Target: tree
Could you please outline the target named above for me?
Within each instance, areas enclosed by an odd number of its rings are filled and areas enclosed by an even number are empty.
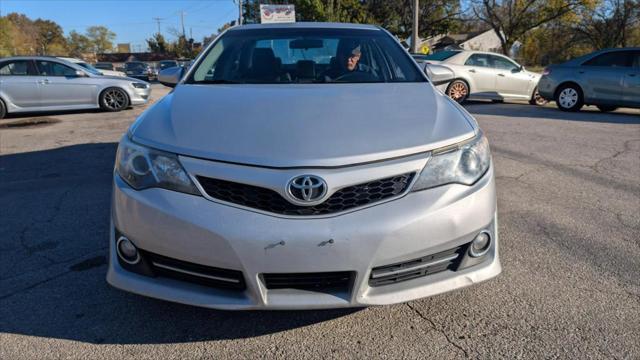
[[[592,8],[585,8],[582,14],[582,19],[574,29],[581,39],[596,49],[612,47],[624,47],[628,45],[633,45],[629,41],[633,34],[633,30],[640,25],[640,1],[636,0],[603,0],[596,6]]]
[[[0,57],[6,57],[10,56],[14,53],[13,48],[12,35],[14,31],[12,23],[8,19],[4,17],[0,17]]]
[[[502,52],[506,55],[509,55],[510,50],[516,40],[521,40],[526,33],[531,30],[560,17],[568,13],[585,4],[588,0],[476,0],[475,4],[472,6],[472,10],[476,17],[485,23],[494,30],[501,43]]]
[[[151,52],[155,53],[164,54],[168,53],[169,51],[169,45],[166,41],[164,37],[160,33],[156,33],[153,37],[146,40],[146,41]]]
[[[84,53],[90,52],[94,50],[94,46],[91,40],[86,36],[78,33],[72,30],[69,34],[67,41],[67,47],[70,54],[75,57],[80,57]]]
[[[6,18],[11,24],[9,38],[11,42],[11,46],[14,55],[35,55],[38,51],[38,45],[37,41],[38,35],[38,30],[31,19],[22,14],[15,13],[11,13],[6,16]]]
[[[37,30],[37,36],[38,52],[43,55],[52,54],[52,55],[67,54],[67,45],[62,28],[55,22],[47,20],[37,19],[33,22]]]
[[[458,0],[420,0],[419,5],[419,35],[424,38],[435,35],[447,33],[454,27],[456,20],[461,14],[460,8]],[[410,35],[413,21],[413,10],[412,6],[413,0],[371,0],[367,2],[367,8],[374,22],[380,25],[396,35],[402,37],[406,37]]]
[[[86,35],[90,40],[94,48],[97,53],[111,52],[113,49],[113,41],[115,40],[116,34],[107,28],[103,26],[91,26],[86,30]]]

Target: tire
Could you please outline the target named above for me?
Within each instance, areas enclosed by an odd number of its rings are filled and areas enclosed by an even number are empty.
[[[600,105],[598,105],[597,108],[602,112],[609,112],[614,111],[618,108],[614,106]]]
[[[557,107],[562,111],[575,112],[581,109],[584,104],[584,100],[582,90],[578,85],[574,84],[566,84],[559,88],[556,92],[555,99]]]
[[[0,119],[2,119],[6,116],[7,112],[6,107],[3,101],[3,100],[0,99]]]
[[[465,81],[461,80],[455,80],[449,84],[446,90],[446,94],[451,98],[457,102],[462,104],[466,100],[469,94],[469,86]]]
[[[117,112],[126,109],[129,105],[129,98],[127,94],[123,89],[115,87],[105,89],[100,95],[99,100],[100,107],[105,111],[113,112]]]
[[[536,86],[533,92],[531,99],[530,98],[529,103],[532,105],[543,106],[547,104],[548,102],[549,101],[540,96],[540,95]]]

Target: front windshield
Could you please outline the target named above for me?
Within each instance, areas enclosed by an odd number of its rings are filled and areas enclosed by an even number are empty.
[[[88,64],[83,62],[79,63],[76,64],[82,67],[86,70],[95,75],[103,75],[99,70]]]
[[[198,63],[196,68],[185,82],[194,84],[239,83],[366,83],[393,82],[422,82],[426,79],[400,46],[387,33],[380,30],[346,29],[303,29],[297,28],[283,29],[270,29],[232,30],[220,37]]]
[[[146,66],[145,65],[144,63],[136,62],[128,62],[130,63],[125,63],[125,69],[128,70],[144,70]]]
[[[424,56],[423,59],[426,60],[443,61],[461,52],[462,51],[454,50],[446,50]]]

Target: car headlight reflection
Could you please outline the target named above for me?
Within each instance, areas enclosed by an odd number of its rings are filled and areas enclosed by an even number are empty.
[[[149,148],[133,143],[125,136],[119,144],[116,157],[116,170],[122,179],[134,189],[139,190],[156,187],[196,195],[201,195],[180,163],[177,156],[173,154]]]
[[[442,185],[454,183],[469,185],[473,184],[488,171],[491,160],[490,152],[488,142],[485,136],[480,134],[472,140],[452,147],[434,151],[413,187],[413,191],[418,191]]]

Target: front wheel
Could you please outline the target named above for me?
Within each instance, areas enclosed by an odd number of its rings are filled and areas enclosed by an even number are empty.
[[[459,80],[455,80],[447,86],[446,94],[455,101],[459,103],[463,103],[467,98],[469,94],[469,88],[465,81]]]
[[[612,106],[598,105],[597,108],[602,112],[609,112],[614,111],[618,108],[614,106]]]
[[[128,96],[125,91],[119,88],[106,88],[100,95],[99,102],[102,109],[106,111],[113,112],[117,112],[127,108],[129,105],[129,100]]]
[[[556,103],[559,109],[565,111],[574,112],[580,110],[584,104],[583,99],[583,95],[581,89],[577,85],[573,84],[568,84],[561,87],[557,92],[555,98]]]
[[[548,100],[544,99],[539,93],[537,87],[534,90],[532,97],[529,102],[532,105],[543,106],[547,104],[548,102]]]

